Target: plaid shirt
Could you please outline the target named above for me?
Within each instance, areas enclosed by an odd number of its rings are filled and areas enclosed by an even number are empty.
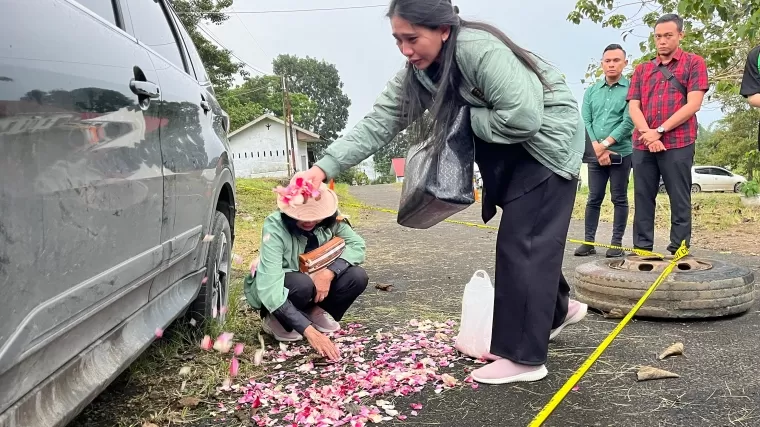
[[[653,61],[648,61],[637,66],[632,77],[627,100],[641,100],[641,108],[649,128],[656,129],[682,107],[686,102],[685,98],[672,83],[668,82],[657,67],[661,64],[659,57]],[[686,88],[687,92],[698,91],[707,91],[709,87],[707,68],[704,59],[696,54],[685,52],[679,48],[675,53],[670,63],[666,65],[675,78]],[[682,148],[694,143],[697,137],[698,124],[696,114],[675,129],[666,130],[661,140],[666,149]],[[639,140],[640,134],[637,129],[633,131],[633,143],[634,149],[647,150],[646,146]]]

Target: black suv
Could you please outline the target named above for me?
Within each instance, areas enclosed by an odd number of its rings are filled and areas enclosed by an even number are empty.
[[[156,339],[156,333],[180,317],[224,322],[235,215],[235,182],[228,141],[229,117],[219,106],[203,64],[185,28],[165,0],[0,0],[0,147],[4,153],[0,158],[0,427],[65,425]]]

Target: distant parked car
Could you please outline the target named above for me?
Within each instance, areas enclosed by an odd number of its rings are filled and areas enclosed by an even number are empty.
[[[692,169],[692,184],[691,193],[706,192],[727,192],[731,191],[737,193],[741,191],[741,186],[747,181],[745,177],[731,172],[726,169],[715,166],[694,166]],[[660,177],[659,192],[664,194],[666,191],[662,177]]]
[[[0,18],[0,180],[0,427],[64,426],[151,344],[165,327],[179,318],[224,320],[235,218],[235,184],[227,137],[229,119],[216,100],[209,78],[193,42],[166,0],[39,0],[2,2]]]

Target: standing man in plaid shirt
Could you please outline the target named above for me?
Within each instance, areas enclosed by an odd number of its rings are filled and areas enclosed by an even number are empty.
[[[705,93],[709,88],[708,75],[704,59],[696,54],[683,51],[680,47],[680,42],[683,38],[683,20],[677,14],[665,14],[657,20],[654,31],[658,55],[655,59],[638,65],[633,74],[627,98],[629,102],[629,113],[634,124],[633,141],[634,200],[635,206],[633,230],[634,248],[652,251],[654,246],[654,218],[659,179],[661,174],[670,200],[671,212],[670,243],[667,248],[673,255],[684,240],[689,247],[692,228],[691,203],[692,170],[698,127],[696,113],[700,109]]]

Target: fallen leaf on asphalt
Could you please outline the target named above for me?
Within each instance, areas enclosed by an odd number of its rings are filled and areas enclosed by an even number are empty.
[[[193,408],[197,407],[200,403],[200,399],[195,397],[185,397],[181,399],[180,399],[178,403],[178,406],[182,408]]]
[[[379,283],[375,285],[375,287],[376,289],[389,292],[392,290],[393,286],[394,285],[388,284],[381,284]]]
[[[619,318],[623,318],[625,317],[625,313],[621,310],[617,308],[613,308],[613,309],[606,313],[602,313],[605,318],[615,319]]]
[[[638,369],[637,375],[637,380],[642,381],[673,378],[680,378],[679,375],[665,370],[649,366],[643,366]]]
[[[683,355],[684,347],[683,343],[678,342],[673,344],[664,350],[658,357],[660,360],[664,360],[666,358],[670,356]]]

